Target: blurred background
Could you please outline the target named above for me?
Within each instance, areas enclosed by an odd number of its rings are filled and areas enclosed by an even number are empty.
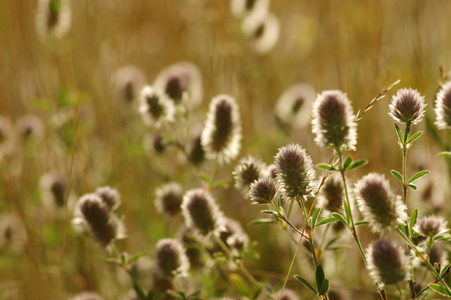
[[[308,83],[317,93],[331,88],[346,92],[356,112],[362,109],[386,86],[400,79],[399,83],[359,122],[357,151],[350,154],[355,158],[367,158],[370,164],[349,174],[351,183],[372,170],[390,176],[390,169],[401,169],[401,155],[388,111],[389,100],[399,87],[412,87],[426,97],[428,118],[434,122],[433,104],[439,85],[451,68],[451,1],[371,1],[354,0],[332,1],[272,1],[268,8],[278,25],[273,29],[268,26],[262,35],[245,32],[254,20],[231,9],[235,1],[183,0],[88,1],[82,0],[63,2],[58,18],[42,15],[40,2],[35,0],[0,1],[0,140],[4,148],[0,162],[0,213],[15,218],[24,224],[17,247],[3,249],[0,253],[0,299],[66,299],[84,290],[97,291],[107,299],[124,299],[130,287],[112,265],[106,263],[104,251],[87,238],[78,236],[72,229],[70,204],[56,218],[45,205],[42,176],[49,172],[56,172],[66,179],[67,194],[73,200],[102,186],[108,185],[117,188],[122,198],[121,214],[127,230],[127,237],[122,246],[130,252],[151,254],[158,239],[176,236],[181,222],[158,214],[154,205],[155,190],[165,182],[177,181],[187,190],[201,186],[177,151],[169,147],[162,154],[151,147],[161,132],[145,126],[135,104],[122,98],[119,69],[128,65],[134,66],[133,85],[151,84],[166,67],[185,60],[197,66],[202,78],[203,95],[201,104],[194,109],[190,120],[193,136],[201,130],[210,100],[218,94],[229,94],[237,99],[243,127],[243,141],[239,157],[254,154],[270,165],[278,148],[290,143],[299,143],[311,154],[315,164],[328,162],[332,153],[315,146],[310,126],[298,128],[283,123],[275,117],[274,107],[285,90],[297,83]],[[275,224],[249,225],[252,220],[262,217],[259,207],[253,206],[234,186],[231,173],[237,160],[220,168],[218,175],[227,187],[213,192],[225,214],[239,221],[252,240],[259,242],[256,248],[261,258],[245,260],[254,276],[279,284],[288,270],[296,246]],[[425,120],[414,129],[426,132],[409,153],[409,172],[428,168],[432,172],[411,195],[410,211],[419,206],[421,214],[436,212],[447,219],[451,213],[447,205],[449,190],[447,162],[436,154],[450,144],[449,134],[428,129]],[[354,244],[349,243],[349,248],[337,252],[341,258],[335,267],[325,268],[332,280],[331,288],[347,294],[342,299],[378,299]],[[301,251],[291,274],[312,274],[312,267]],[[290,279],[288,284],[303,300],[311,296],[304,287]],[[367,227],[361,230],[364,248],[375,238]],[[212,175],[214,163],[206,162],[199,166],[200,172]],[[10,126],[15,133],[14,146],[7,145]],[[393,187],[400,193],[402,186],[390,178]],[[0,232],[4,239],[14,228]],[[56,25],[63,27],[50,33],[49,27]],[[258,44],[263,35],[269,45]]]

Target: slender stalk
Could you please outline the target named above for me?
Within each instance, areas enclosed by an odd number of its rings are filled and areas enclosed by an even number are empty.
[[[270,203],[277,214],[278,217],[280,218],[288,225],[299,234],[302,236],[306,237],[303,231],[301,231],[292,224],[285,216],[281,214],[274,204],[271,201]]]
[[[244,266],[240,261],[235,260],[234,256],[229,249],[220,238],[215,235],[213,235],[215,239],[215,240],[220,246],[223,251],[233,262],[240,270],[250,282],[263,291],[269,296],[271,296],[270,290],[259,282]]]
[[[309,224],[308,226],[308,217],[307,212],[305,206],[304,199],[301,195],[302,199],[299,199],[299,197],[296,197],[296,200],[298,204],[301,208],[304,216],[306,226],[303,228],[309,228],[308,236],[306,237],[309,242],[311,249],[312,254],[314,259],[315,265],[315,267],[318,267],[318,263],[316,255],[316,251],[314,247],[313,240],[313,228],[310,228]]]

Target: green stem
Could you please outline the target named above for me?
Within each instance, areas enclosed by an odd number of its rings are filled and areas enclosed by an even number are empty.
[[[434,275],[447,290],[450,294],[451,293],[451,289],[449,287],[437,271],[431,264],[428,260],[426,256],[426,258],[422,255],[421,254],[421,250],[415,245],[413,243],[405,234],[402,230],[402,229],[398,227],[397,232],[401,235],[411,248],[414,252],[416,257],[420,259]]]
[[[270,203],[277,214],[278,217],[280,218],[288,225],[299,234],[304,237],[306,237],[304,233],[297,228],[290,222],[289,221],[285,216],[281,214],[274,204],[271,201]]]
[[[298,204],[301,208],[304,216],[306,227],[306,228],[310,228],[309,233],[308,231],[308,236],[306,237],[310,244],[312,254],[314,259],[315,265],[317,267],[318,267],[318,263],[316,255],[316,253],[313,242],[313,228],[311,228],[308,224],[308,217],[307,212],[305,207],[304,198],[301,196],[302,199],[299,199],[299,197],[296,197],[296,200]]]

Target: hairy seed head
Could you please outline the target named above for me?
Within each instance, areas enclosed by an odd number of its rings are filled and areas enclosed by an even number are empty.
[[[169,183],[156,190],[155,205],[159,213],[165,213],[171,216],[177,215],[181,210],[181,206],[183,199],[183,190],[180,184],[173,182],[174,183]]]
[[[416,90],[410,88],[406,89],[400,89],[395,96],[392,97],[392,101],[389,107],[390,110],[389,115],[397,122],[404,123],[411,122],[412,124],[416,124],[421,121],[425,113],[425,108],[424,97]]]
[[[72,300],[102,300],[104,299],[102,296],[97,293],[93,292],[84,292],[80,293],[69,299]]]
[[[69,31],[71,24],[71,19],[70,2],[67,0],[39,0],[38,5],[36,17],[36,28],[39,35],[44,39],[51,37],[52,38],[60,39]]]
[[[249,40],[254,51],[258,54],[263,54],[267,53],[272,50],[275,46],[279,38],[280,30],[280,24],[278,18],[274,14],[270,13],[262,14],[258,12],[254,12],[246,16],[242,23],[242,30],[244,34]]]
[[[163,123],[172,122],[174,121],[175,111],[174,105],[165,95],[158,92],[150,86],[146,86],[141,90],[140,97],[140,106],[139,110],[145,123],[149,126],[152,126],[157,128],[161,126]]]
[[[102,201],[106,203],[110,210],[115,210],[119,207],[121,203],[121,199],[120,194],[117,189],[109,187],[110,186],[104,186],[106,187],[101,187],[97,188],[95,192],[102,200]]]
[[[240,18],[251,14],[265,15],[268,11],[269,5],[270,0],[232,0],[230,3],[230,8],[232,13],[236,18]]]
[[[180,275],[186,275],[189,268],[189,262],[186,256],[185,251],[180,242],[174,239],[162,239],[157,243],[155,252],[155,256],[156,264],[161,275],[170,277],[174,277]]]
[[[226,163],[238,156],[241,144],[241,123],[238,110],[238,106],[233,98],[227,95],[219,95],[212,99],[209,107],[209,111],[201,137],[202,146],[208,159],[218,159],[220,163]]]
[[[436,97],[435,103],[435,107],[436,121],[435,123],[438,128],[441,129],[451,128],[451,81],[449,81],[443,85],[438,93]]]
[[[355,193],[359,210],[364,217],[365,220],[370,222],[370,226],[374,232],[384,233],[387,229],[388,231],[398,224],[404,224],[407,218],[405,205],[401,201],[400,197],[395,195],[391,188],[389,183],[385,176],[377,173],[370,173],[358,181],[355,185]]]
[[[198,165],[204,161],[205,159],[205,152],[202,146],[201,137],[200,133],[199,135],[195,136],[191,143],[189,151],[189,157],[190,161],[196,165]]]
[[[277,179],[281,188],[282,193],[287,197],[291,199],[309,195],[314,190],[316,176],[313,167],[312,159],[302,147],[297,144],[290,144],[279,149],[278,153],[275,157],[275,164],[277,167]]]
[[[214,199],[208,191],[204,189],[194,189],[185,193],[182,204],[182,210],[187,227],[196,229],[201,235],[206,235],[217,230],[222,226],[223,218],[221,213]]]
[[[65,208],[66,196],[68,189],[68,183],[66,177],[61,174],[57,172],[48,172],[41,177],[40,181],[40,185],[41,197],[44,205],[48,208],[53,211],[62,210]]]
[[[187,103],[189,107],[194,107],[200,104],[202,100],[203,89],[202,86],[202,78],[199,69],[194,64],[187,62],[179,62],[168,67],[162,71],[160,73],[154,81],[154,88],[167,95],[172,100],[174,104],[181,104],[182,102],[183,94],[186,93],[188,97],[189,103]]]
[[[324,184],[318,196],[318,206],[321,208],[326,210],[330,212],[341,212],[342,208],[344,196],[344,191],[342,182],[340,176],[337,174],[331,174],[327,179]]]
[[[232,174],[234,178],[235,183],[235,187],[240,190],[245,194],[247,194],[249,190],[249,186],[256,180],[263,177],[263,171],[265,167],[264,163],[258,158],[252,156],[248,156],[240,160]]]
[[[367,250],[368,266],[371,276],[376,283],[380,284],[381,289],[386,285],[395,284],[401,281],[408,279],[408,260],[400,247],[390,240],[386,239],[381,239],[372,243]]]
[[[425,216],[419,219],[414,227],[414,230],[421,235],[425,237],[433,238],[433,239],[441,237],[447,237],[449,230],[447,227],[447,222],[441,217],[432,215],[430,216]]]
[[[313,105],[313,118],[312,122],[313,128],[313,132],[316,136],[315,141],[319,147],[330,147],[337,149],[344,147],[351,150],[354,150],[357,143],[357,134],[356,123],[354,120],[353,110],[350,102],[346,94],[337,90],[329,90],[319,94]]]
[[[31,115],[26,115],[20,118],[16,122],[16,129],[19,137],[24,141],[31,139],[38,140],[42,139],[44,132],[44,125],[42,121],[38,116],[30,114]]]
[[[139,93],[144,86],[146,81],[145,77],[141,70],[134,66],[130,65],[126,65],[118,69],[113,76],[112,82],[117,99],[123,102],[127,103],[131,103],[138,99]]]
[[[264,204],[269,203],[273,200],[277,193],[277,186],[275,181],[271,178],[263,178],[259,179],[251,184],[249,193],[249,197],[253,204]]]
[[[18,216],[8,213],[2,213],[0,216],[0,253],[6,250],[12,251],[12,252],[17,254],[22,253],[26,245],[27,241],[27,232],[24,224]]]
[[[275,299],[286,300],[299,300],[299,298],[295,292],[293,290],[289,289],[285,289],[283,290],[283,294],[281,297],[282,290],[279,291],[274,294],[275,298]]]

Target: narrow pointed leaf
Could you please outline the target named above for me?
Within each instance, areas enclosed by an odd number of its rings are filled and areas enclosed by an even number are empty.
[[[402,184],[403,182],[403,178],[401,174],[397,171],[396,170],[392,170],[390,171],[392,175],[398,179]]]
[[[356,222],[355,225],[355,226],[368,225],[369,223],[369,221],[358,221],[360,222]]]
[[[395,122],[394,127],[395,125],[395,129],[397,133],[399,141],[402,145],[403,141],[402,133],[398,125]]]
[[[411,183],[420,178],[430,173],[430,171],[426,170],[422,170],[424,171],[421,171],[412,176],[409,180],[408,183]]]
[[[335,171],[336,169],[332,166],[328,164],[319,164],[318,163],[317,168],[331,171]]]
[[[415,184],[411,183],[409,183],[408,186],[415,190],[417,189],[417,186]]]
[[[312,216],[312,228],[314,228],[318,217],[321,211],[320,207],[319,209],[318,207],[314,212]]]
[[[367,160],[361,159],[362,160],[358,160],[351,164],[347,169],[347,170],[351,170],[367,164],[368,162]]]
[[[318,265],[316,269],[315,278],[316,278],[316,282],[318,290],[319,291],[321,290],[323,283],[325,279],[325,276],[324,271],[321,265]]]
[[[334,222],[338,220],[334,217],[331,217],[327,218],[319,222],[314,226],[317,227],[328,224],[332,222]]]
[[[313,293],[317,295],[318,293],[314,287],[305,279],[299,275],[294,275],[294,278],[299,281],[305,286],[310,289]]]
[[[137,254],[133,256],[127,260],[127,264],[130,264],[134,262],[140,258],[141,257],[145,255],[144,253],[140,253],[138,254]]]
[[[331,214],[333,215],[332,216],[337,220],[341,222],[345,225],[347,226],[347,223],[345,219],[341,214],[335,212]]]
[[[320,289],[319,290],[319,295],[323,295],[326,294],[329,288],[329,280],[327,279],[326,278],[323,282],[323,283]]]
[[[406,144],[408,144],[412,143],[421,136],[423,132],[421,131],[419,132],[418,132],[413,135],[407,140]]]
[[[351,211],[349,206],[347,202],[345,200],[343,203],[344,205],[346,221],[347,221],[347,224],[351,224]]]
[[[449,270],[451,266],[451,264],[448,264],[446,265],[442,268],[440,273],[440,277],[444,278]]]
[[[262,224],[275,223],[274,219],[260,218],[262,219],[257,219],[250,222],[249,224],[251,225]]]
[[[430,283],[429,285],[428,283],[429,288],[430,288],[439,294],[446,297],[451,298],[451,293],[443,286],[439,284],[434,283]]]
[[[351,163],[352,162],[352,158],[351,157],[347,157],[344,163],[343,169],[344,167],[345,171]]]
[[[444,151],[439,153],[438,152],[437,156],[447,157],[451,157],[451,152],[449,151]]]
[[[409,235],[412,236],[413,232],[413,228],[415,225],[417,220],[418,210],[419,209],[415,209],[412,213],[410,217],[409,228]]]

